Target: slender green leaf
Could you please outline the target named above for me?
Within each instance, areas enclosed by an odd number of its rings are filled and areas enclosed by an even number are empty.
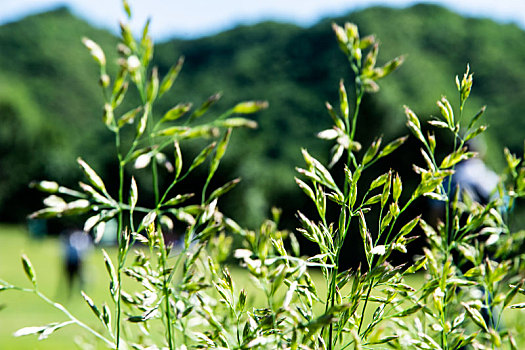
[[[480,118],[484,113],[486,109],[486,106],[483,106],[478,113],[476,113],[470,121],[468,126],[467,128],[468,130],[472,128],[474,125]]]
[[[253,129],[257,128],[257,122],[254,121],[249,119],[237,117],[233,117],[235,118],[230,118],[216,122],[214,123],[220,126],[230,128],[243,127]]]
[[[402,145],[403,145],[406,140],[407,140],[408,136],[403,136],[393,141],[388,144],[379,152],[378,157],[379,158],[385,157],[393,152]]]
[[[525,302],[521,303],[519,303],[511,305],[510,308],[513,309],[521,309],[525,308]]]
[[[381,197],[381,208],[384,208],[387,202],[390,195],[391,186],[392,180],[392,171],[389,171],[387,181],[386,179],[385,185],[383,188],[382,196]]]
[[[178,194],[174,197],[170,199],[163,204],[166,206],[174,206],[186,201],[187,200],[193,197],[194,195],[193,193],[190,193],[186,194]]]
[[[363,204],[366,205],[370,205],[375,204],[380,202],[381,200],[382,195],[381,194],[377,194],[377,195],[371,197]]]
[[[151,77],[148,83],[147,88],[147,100],[150,104],[154,104],[153,103],[157,97],[159,88],[158,70],[155,66],[152,70]]]
[[[31,327],[25,327],[20,329],[13,333],[14,338],[15,337],[18,337],[27,335],[38,334],[42,333],[48,326],[33,326]]]
[[[362,164],[365,165],[372,161],[375,156],[377,153],[381,144],[382,138],[377,138],[372,144],[366,151],[364,156],[363,157]]]
[[[204,162],[207,157],[211,154],[216,145],[216,142],[213,142],[203,149],[197,156],[193,161],[189,168],[188,173],[190,172]]]
[[[462,148],[464,149],[458,150],[448,155],[444,158],[440,166],[440,169],[444,169],[449,168],[453,166],[463,160],[465,160],[471,158],[476,155],[475,154],[475,153],[466,151],[466,148]]]
[[[218,188],[211,193],[207,201],[211,201],[223,195],[228,192],[236,186],[241,180],[239,177],[235,179],[228,182],[224,185]]]
[[[349,106],[347,94],[344,84],[344,82],[341,78],[339,86],[340,110],[345,120],[349,119],[350,110],[349,112]]]
[[[468,132],[466,136],[465,137],[465,141],[471,140],[472,139],[482,133],[486,131],[487,127],[488,126],[482,125],[478,127],[478,128],[471,132]]]
[[[402,227],[397,236],[398,237],[402,237],[406,235],[411,232],[414,228],[419,222],[420,218],[420,216],[417,217],[413,219]]]
[[[462,302],[461,304],[463,305],[469,316],[474,322],[477,325],[482,328],[486,331],[488,331],[488,328],[486,323],[484,319],[479,310],[467,304]]]
[[[172,126],[174,127],[170,127],[162,129],[156,132],[155,131],[155,136],[179,136],[183,135],[189,131],[191,130],[191,128],[186,126]]]
[[[207,183],[209,182],[215,173],[218,167],[221,160],[225,153],[231,136],[232,130],[233,129],[229,128],[224,135],[224,136],[217,145],[215,149],[215,154],[211,161],[210,168],[208,174]]]
[[[126,124],[131,124],[133,123],[136,116],[142,109],[142,107],[137,107],[127,112],[119,118],[118,123],[117,123],[119,128],[125,125]]]
[[[101,313],[100,311],[91,298],[83,291],[81,291],[81,294],[84,299],[92,311],[97,317],[97,318],[101,318]]]
[[[181,70],[184,62],[184,57],[180,57],[177,62],[176,65],[172,66],[169,71],[163,79],[159,89],[159,98],[166,92],[170,90],[173,84]]]
[[[295,180],[297,184],[310,199],[315,202],[316,200],[315,195],[313,191],[306,183],[299,179],[295,177]]]
[[[37,284],[36,276],[34,270],[34,269],[28,257],[25,254],[21,256],[21,257],[23,268],[26,275],[32,283],[35,288],[36,288]]]
[[[130,211],[133,211],[137,203],[138,199],[138,188],[134,177],[133,176],[131,180],[130,191],[130,198],[129,196]]]
[[[116,283],[117,280],[117,276],[116,271],[110,257],[104,249],[102,249],[103,256],[106,269],[108,273],[111,280],[111,282]]]
[[[394,202],[397,202],[400,197],[402,190],[402,184],[401,179],[398,173],[395,174],[397,175],[393,178],[392,191],[392,195]]]
[[[85,175],[95,188],[101,191],[105,194],[107,193],[106,188],[103,181],[97,173],[84,161],[80,158],[77,158],[77,162],[81,167]]]
[[[149,112],[150,110],[149,106],[146,106],[144,110],[144,112],[137,125],[136,132],[136,139],[140,138],[143,134],[146,128],[149,116]]]
[[[448,100],[444,97],[439,101],[437,101],[437,104],[439,108],[442,115],[446,121],[448,125],[449,128],[453,130],[455,122],[454,119],[454,114],[451,106]]]
[[[523,281],[510,288],[512,289],[507,293],[507,294],[504,300],[504,304],[503,307],[507,307],[516,295],[522,286],[523,285]]]
[[[449,125],[447,123],[440,120],[431,120],[427,122],[433,126],[440,128],[449,128]]]
[[[82,37],[82,42],[86,48],[90,51],[91,56],[102,66],[105,66],[106,62],[106,58],[104,53],[100,46],[96,43],[90,39],[89,39],[85,37],[83,39]]]
[[[188,112],[191,109],[192,105],[191,103],[180,103],[175,106],[166,112],[161,120],[161,122],[169,121],[173,121],[178,119]]]
[[[247,102],[242,102],[237,104],[232,110],[232,113],[239,114],[252,114],[264,109],[268,108],[268,102],[266,101],[245,101]]]
[[[192,120],[200,117],[201,116],[214,104],[222,97],[222,93],[216,93],[208,98],[198,109],[194,111],[190,117],[190,120]]]

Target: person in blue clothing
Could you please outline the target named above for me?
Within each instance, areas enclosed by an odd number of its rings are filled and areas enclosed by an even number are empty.
[[[499,176],[489,169],[481,159],[477,158],[472,158],[459,163],[456,167],[454,175],[451,178],[451,187],[453,192],[457,186],[461,192],[460,195],[466,192],[469,197],[474,201],[483,205],[488,204],[491,198],[495,193],[499,180]],[[446,189],[447,184],[445,184]]]
[[[446,192],[450,189],[449,197],[451,201],[454,197],[457,189],[459,192],[459,200],[461,201],[465,194],[473,201],[483,205],[487,205],[497,193],[497,189],[500,179],[498,175],[486,166],[482,159],[483,153],[483,148],[480,143],[471,141],[466,145],[470,151],[477,152],[479,156],[462,161],[456,165],[454,174],[444,180],[443,185]],[[445,216],[445,211],[444,202],[433,200],[431,204],[433,221],[442,220]]]
[[[469,151],[477,152],[479,156],[462,161],[456,165],[454,174],[445,180],[443,184],[446,192],[450,188],[449,198],[452,200],[458,190],[459,200],[461,201],[467,196],[473,201],[482,205],[488,205],[497,193],[497,189],[500,179],[496,173],[487,167],[480,157],[483,157],[483,147],[478,143],[471,142],[467,144]],[[495,325],[496,316],[497,311],[490,308],[491,298],[489,294],[489,305],[486,305],[480,310],[485,321],[491,327]],[[472,267],[472,264],[461,259],[458,252],[453,252],[453,258],[454,262],[460,271],[464,273]],[[438,209],[437,219],[443,219],[445,207],[443,201],[438,204],[433,202],[434,210]],[[479,293],[479,297],[485,305],[487,291],[482,288],[476,291]],[[468,213],[459,216],[460,222],[460,226],[464,224]],[[481,235],[477,239],[482,242],[487,238]]]
[[[91,246],[91,237],[80,229],[67,230],[64,239],[64,266],[68,290],[68,295],[71,295],[76,283],[80,290],[83,286],[84,280],[83,267],[83,263],[85,255],[89,250]]]

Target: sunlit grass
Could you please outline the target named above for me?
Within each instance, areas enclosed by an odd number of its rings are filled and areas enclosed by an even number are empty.
[[[24,274],[20,260],[20,254],[27,254],[35,267],[40,288],[50,298],[64,305],[77,317],[97,330],[103,332],[102,327],[76,289],[69,297],[63,272],[62,249],[60,238],[55,237],[39,239],[32,238],[23,227],[0,225],[0,278],[16,285],[29,287],[30,283]],[[84,338],[93,344],[94,338],[76,326],[66,327],[53,334],[46,340],[38,341],[36,336],[28,336],[15,338],[11,335],[18,329],[29,326],[36,326],[66,320],[65,316],[30,293],[23,293],[12,291],[5,291],[0,294],[0,349],[52,350],[71,349],[75,342]],[[84,290],[99,305],[105,301],[110,302],[107,273],[104,266],[102,255],[99,249],[94,249],[89,252],[85,264],[85,279]],[[256,288],[249,275],[239,268],[230,267],[238,291],[242,288],[248,290],[249,302],[264,304],[264,293]],[[514,330],[520,348],[525,348],[524,335],[520,330],[525,330],[525,318],[522,310],[506,310],[505,315],[505,326]],[[320,297],[326,295],[321,274],[312,270],[312,277],[317,285]],[[422,285],[423,275],[415,275],[408,280],[409,284],[416,288]],[[108,252],[112,257],[115,253],[112,248],[108,248]],[[97,349],[104,349],[103,344],[99,343]],[[279,292],[285,294],[285,285]],[[369,313],[374,312],[371,307]],[[521,296],[518,300],[524,300]]]
[[[59,238],[34,239],[20,226],[0,226],[0,278],[16,285],[30,287],[30,283],[24,274],[20,260],[20,254],[26,254],[35,266],[38,283],[42,292],[52,299],[67,307],[71,313],[96,329],[100,328],[99,323],[83,300],[78,290],[73,291],[69,297],[63,267],[61,243]],[[86,335],[81,329],[63,328],[44,341],[38,341],[36,336],[27,336],[13,339],[12,334],[21,327],[46,325],[47,323],[67,320],[63,314],[30,293],[22,293],[14,291],[0,292],[0,304],[3,308],[0,312],[0,341],[2,349],[52,349],[71,348],[74,338],[78,335]],[[88,255],[84,265],[85,279],[84,289],[97,303],[108,299],[107,276],[100,251],[92,250]]]

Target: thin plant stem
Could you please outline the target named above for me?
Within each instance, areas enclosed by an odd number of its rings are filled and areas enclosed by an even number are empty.
[[[166,317],[168,342],[169,348],[170,350],[174,349],[173,348],[172,323],[171,310],[169,299],[169,282],[168,277],[165,272],[166,270],[166,260],[167,258],[165,245],[163,244],[161,248],[161,263],[164,277],[163,278],[163,291],[165,303],[165,309],[166,307],[165,313]],[[163,233],[158,233],[161,234]]]
[[[361,102],[364,94],[364,92],[362,88],[358,88],[358,93],[356,99],[355,105],[354,114],[352,118],[352,123],[351,130],[350,139],[351,143],[354,139],[356,130],[356,124]],[[360,86],[359,85],[356,81],[356,86]]]
[[[330,307],[334,308],[337,291],[337,277],[339,270],[339,263],[340,255],[347,233],[348,233],[351,215],[346,216],[345,215],[337,233],[336,239],[337,245],[334,266],[331,270],[331,281],[329,287],[329,304],[327,303],[325,307],[325,312],[327,312]],[[357,93],[352,117],[350,121],[345,118],[346,130],[348,134],[351,146],[354,139],[356,130],[357,120],[364,91],[356,79],[356,85]],[[331,350],[335,344],[333,341],[333,323],[330,323],[328,334],[328,349]],[[352,163],[356,169],[358,167],[354,156],[351,149],[348,149],[348,154],[347,167]],[[344,192],[345,197],[349,203],[348,195],[351,184],[345,175]],[[343,206],[341,216],[346,209]],[[352,208],[349,208],[349,214],[351,213]],[[351,127],[349,124],[351,122]]]
[[[115,343],[105,337],[78,319],[74,316],[62,305],[58,303],[54,302],[41,292],[36,289],[16,288],[16,287],[12,289],[14,289],[25,292],[33,293],[37,295],[41,299],[48,304],[59,310],[69,318],[72,323],[76,324],[90,333],[97,338],[103,341],[111,348],[116,348]]]
[[[121,280],[123,262],[122,251],[122,247],[123,239],[122,241],[123,219],[123,209],[119,206],[118,215],[118,228],[117,232],[118,248],[117,286],[116,297],[116,311],[115,309],[116,317],[116,326],[115,324],[116,332],[116,349],[118,350],[120,346],[121,320],[121,286],[122,278]],[[119,162],[119,203],[123,203],[124,170],[124,165],[122,161],[122,156],[120,152],[120,135],[118,131],[116,133],[116,143],[117,151]]]
[[[360,334],[365,314],[366,308],[368,303],[372,288],[373,288],[374,278],[371,279],[365,300],[362,311],[361,316],[361,317],[358,329],[358,334]]]

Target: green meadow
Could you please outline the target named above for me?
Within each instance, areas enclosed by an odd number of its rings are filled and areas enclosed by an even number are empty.
[[[96,329],[101,328],[98,321],[81,297],[78,289],[69,294],[63,272],[63,253],[60,238],[50,237],[38,239],[32,238],[23,226],[13,225],[0,225],[0,275],[5,280],[16,285],[29,287],[30,283],[23,272],[20,256],[26,253],[35,267],[39,285],[47,296],[67,307],[73,315]],[[44,325],[53,322],[58,322],[66,320],[63,314],[30,293],[22,293],[14,291],[5,291],[0,294],[0,349],[54,350],[71,349],[72,344],[86,339],[93,345],[93,338],[76,326],[65,327],[44,340],[38,341],[37,336],[32,335],[15,338],[12,333],[23,327]],[[101,251],[96,248],[90,251],[84,264],[85,281],[83,290],[99,304],[106,300],[110,300],[107,285],[108,281]],[[525,318],[521,310],[507,310],[505,316],[505,326],[516,329],[520,349],[525,347]],[[249,298],[253,302],[263,293],[256,289],[250,280],[249,275],[240,268],[232,267],[232,274],[240,288],[247,288]],[[322,275],[313,271],[312,275],[321,295],[327,293],[322,285]],[[424,278],[423,274],[417,274],[408,280],[413,287],[421,286]],[[115,253],[114,248],[106,248],[110,255]],[[106,349],[100,342],[96,349]],[[525,300],[522,296],[517,298],[516,302]]]

